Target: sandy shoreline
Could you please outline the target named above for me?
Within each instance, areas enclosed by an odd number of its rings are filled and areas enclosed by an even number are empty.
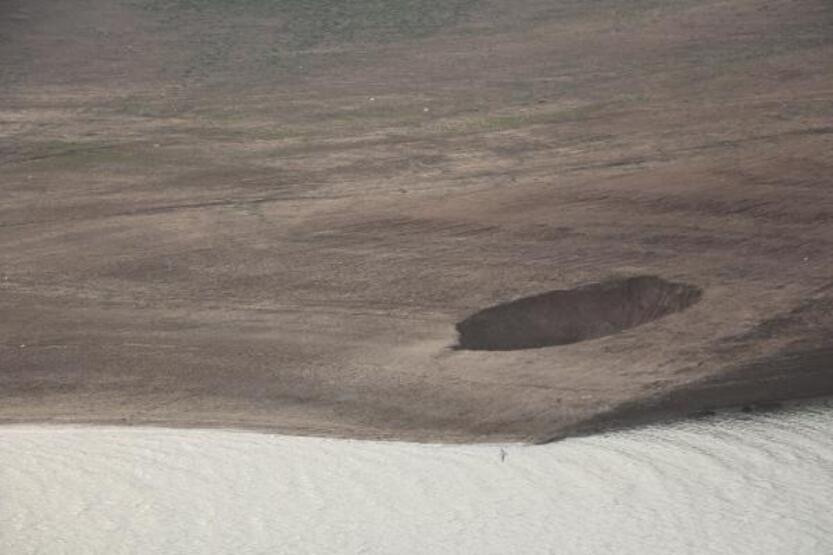
[[[196,430],[251,433],[291,437],[326,439],[457,445],[543,445],[564,440],[618,432],[636,431],[649,427],[694,423],[747,414],[779,414],[833,403],[833,396],[808,394],[802,397],[771,397],[769,401],[725,402],[725,396],[716,397],[702,406],[709,407],[692,412],[687,403],[672,404],[666,400],[647,401],[643,404],[633,403],[550,437],[521,439],[515,436],[478,436],[428,433],[420,434],[399,435],[364,429],[335,432],[331,429],[299,428],[288,428],[272,423],[243,421],[203,421],[169,420],[165,421],[113,419],[81,419],[69,416],[64,418],[54,417],[46,420],[18,419],[0,419],[0,426],[16,427],[25,426],[66,427],[70,428],[112,426],[131,428],[158,428],[162,430]]]

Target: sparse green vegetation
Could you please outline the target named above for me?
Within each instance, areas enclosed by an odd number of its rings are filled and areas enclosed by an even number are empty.
[[[177,12],[198,12],[221,14],[229,16],[258,14],[273,17],[279,17],[285,21],[285,32],[290,47],[297,48],[306,48],[330,41],[360,40],[381,41],[392,38],[424,36],[456,22],[480,0],[219,0],[132,0],[132,2],[150,10],[158,11],[175,16]]]
[[[239,73],[243,67],[256,72],[288,74],[303,73],[308,64],[308,50],[322,46],[355,42],[378,43],[407,38],[424,37],[461,20],[481,0],[157,0],[122,0],[145,12],[157,16],[162,25],[174,27],[181,52],[186,53],[185,66],[169,68],[181,77],[212,80],[219,73]],[[251,41],[255,21],[258,41]]]

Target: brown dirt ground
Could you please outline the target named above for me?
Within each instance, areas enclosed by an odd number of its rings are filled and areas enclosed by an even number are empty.
[[[0,11],[0,421],[100,422],[253,428],[288,433],[441,441],[544,440],[736,404],[833,394],[833,5],[823,0],[460,1],[458,11],[433,18],[436,2],[422,0],[369,21],[365,12],[337,13],[323,0],[309,14],[291,0],[245,0],[172,3],[166,10],[153,0],[6,0]],[[703,297],[688,309],[614,334],[555,347],[500,352],[455,350],[455,324],[481,309],[522,297],[643,274],[698,287]]]

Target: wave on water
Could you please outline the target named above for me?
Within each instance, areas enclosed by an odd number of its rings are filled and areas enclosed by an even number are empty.
[[[478,553],[631,553],[635,554],[706,553],[833,553],[833,403],[827,401],[766,414],[739,414],[574,439],[543,446],[499,445],[437,445],[289,437],[244,432],[147,428],[16,426],[0,427],[0,553]]]

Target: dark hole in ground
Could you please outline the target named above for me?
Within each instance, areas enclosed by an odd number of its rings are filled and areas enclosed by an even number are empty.
[[[457,324],[459,339],[458,349],[495,351],[526,349],[569,344],[610,335],[660,318],[685,309],[700,299],[702,290],[691,285],[670,282],[654,276],[641,276],[609,281],[568,290],[558,290],[520,299],[481,310]]]

